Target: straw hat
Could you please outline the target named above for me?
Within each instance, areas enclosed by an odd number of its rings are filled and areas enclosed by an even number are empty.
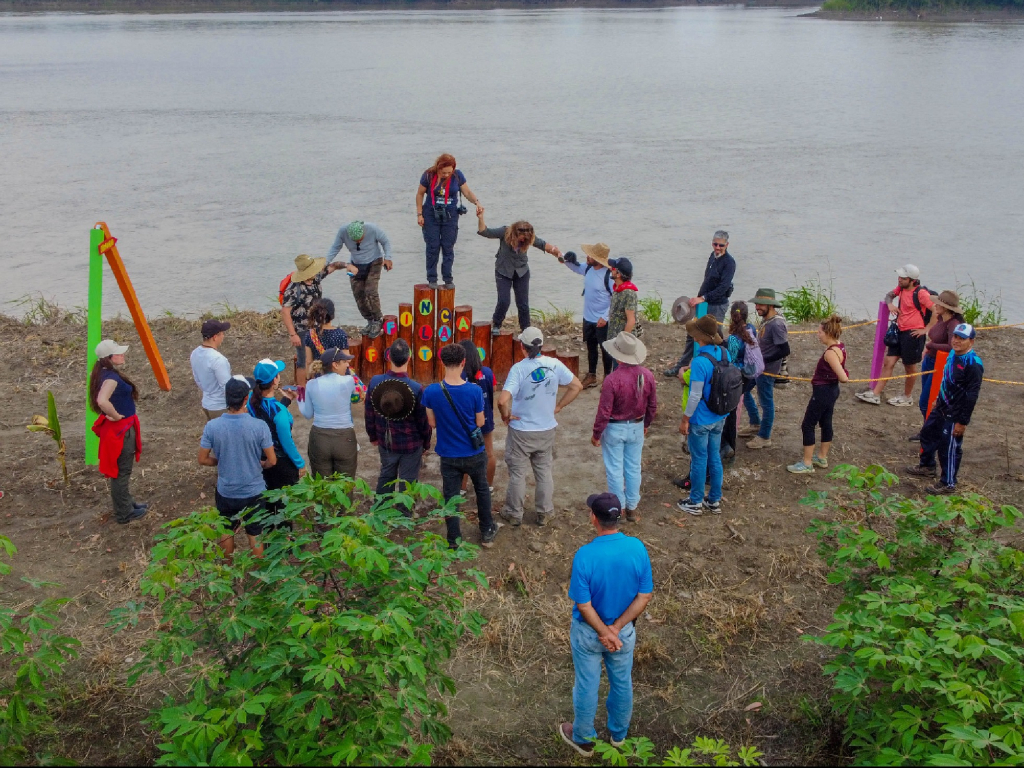
[[[375,411],[386,419],[397,421],[406,419],[412,414],[415,407],[415,396],[410,386],[403,378],[389,378],[378,383],[371,394],[371,402]]]
[[[326,262],[326,257],[313,258],[305,254],[301,254],[295,258],[295,264],[296,268],[291,277],[291,282],[294,283],[302,282],[315,276],[324,269]]]
[[[646,358],[647,352],[645,345],[631,333],[622,331],[615,337],[602,343],[604,350],[613,358],[624,363],[638,365],[642,364]]]
[[[685,327],[688,334],[693,337],[700,337],[709,339],[712,344],[722,344],[723,340],[719,332],[719,325],[717,319],[712,315],[703,315],[705,316],[687,322]]]
[[[955,291],[943,291],[934,299],[934,303],[942,307],[955,314],[963,314],[963,311],[959,304],[959,297]]]
[[[610,252],[609,246],[603,243],[598,243],[594,244],[581,244],[581,250],[588,256],[599,263],[606,268],[610,267],[608,259]]]
[[[672,316],[676,323],[684,324],[693,318],[695,308],[690,306],[690,297],[684,295],[677,298],[673,304],[671,311]]]

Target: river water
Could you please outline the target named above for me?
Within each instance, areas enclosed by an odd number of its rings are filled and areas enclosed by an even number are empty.
[[[539,235],[565,250],[599,240],[633,259],[641,295],[657,292],[668,301],[698,289],[714,229],[727,228],[738,264],[736,297],[748,298],[761,286],[785,289],[814,276],[832,277],[841,307],[855,316],[873,316],[878,298],[895,284],[893,267],[909,261],[922,267],[924,284],[939,290],[970,281],[1001,300],[1011,320],[1024,320],[1024,25],[920,25],[804,19],[794,9],[687,8],[639,10],[533,10],[272,14],[0,16],[0,209],[5,219],[0,249],[0,301],[38,292],[69,306],[85,304],[88,230],[97,219],[110,224],[146,312],[198,312],[219,304],[268,310],[296,253],[325,254],[339,225],[354,217],[382,224],[394,244],[396,267],[380,284],[385,311],[410,298],[412,285],[423,280],[423,243],[415,220],[414,195],[420,173],[440,151],[453,151],[493,225],[528,217]],[[493,242],[478,238],[471,210],[456,249],[457,298],[485,316],[493,305]],[[579,307],[581,280],[544,253],[532,253],[532,304]],[[346,322],[359,319],[340,273],[324,283]],[[112,280],[107,280],[105,315],[124,310]]]

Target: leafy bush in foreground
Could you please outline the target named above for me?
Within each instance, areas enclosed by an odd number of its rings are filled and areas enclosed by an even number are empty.
[[[417,485],[404,494],[376,498],[363,480],[305,478],[292,488],[267,494],[287,499],[280,517],[294,523],[294,531],[279,529],[264,535],[265,557],[256,560],[248,549],[235,552],[233,564],[223,560],[217,541],[226,531],[217,511],[207,509],[164,525],[141,585],[153,605],[132,604],[115,612],[114,625],[126,626],[154,613],[160,628],[143,649],[143,660],[133,668],[129,681],[185,663],[193,677],[184,701],[167,701],[154,718],[165,740],[159,764],[238,765],[268,762],[283,764],[370,764],[429,763],[431,745],[451,735],[441,719],[447,712],[437,694],[455,689],[443,666],[465,629],[479,633],[483,618],[462,608],[462,593],[484,582],[482,573],[470,571],[478,582],[463,580],[452,569],[457,560],[472,558],[477,548],[465,544],[458,552],[448,551],[446,539],[423,530],[423,522],[404,518],[394,503],[439,496],[435,488]]]
[[[629,738],[618,748],[601,741],[596,742],[595,751],[602,759],[614,766],[753,766],[760,765],[761,752],[754,747],[741,747],[734,758],[732,748],[723,741],[701,737],[697,737],[690,748],[682,749],[674,747],[667,752],[660,762],[654,757],[654,744],[646,737]]]
[[[1012,525],[1022,516],[1015,507],[994,508],[980,495],[929,497],[922,502],[882,491],[897,479],[878,465],[863,471],[843,465],[832,476],[845,478],[860,500],[833,500],[824,492],[811,493],[803,503],[839,512],[841,522],[815,522],[810,530],[818,535],[820,553],[832,569],[827,580],[843,588],[845,595],[825,636],[811,640],[840,650],[824,670],[833,677],[833,704],[847,719],[846,734],[858,764],[988,765],[1024,763],[1024,553],[997,542],[992,533]]]

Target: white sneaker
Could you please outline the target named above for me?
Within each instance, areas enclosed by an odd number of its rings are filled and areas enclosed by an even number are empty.
[[[864,402],[876,405],[880,405],[880,397],[871,390],[868,391],[856,393],[856,397]]]
[[[890,398],[887,402],[891,405],[897,407],[909,407],[913,405],[912,400],[909,396],[897,396]]]

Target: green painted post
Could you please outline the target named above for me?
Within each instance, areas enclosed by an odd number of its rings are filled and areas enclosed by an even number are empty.
[[[87,369],[85,423],[85,465],[98,465],[98,438],[92,431],[92,426],[97,416],[93,411],[89,402],[88,391],[88,378],[96,361],[95,349],[102,336],[102,294],[103,260],[98,247],[105,239],[102,230],[95,228],[90,231],[89,276],[87,326]]]

